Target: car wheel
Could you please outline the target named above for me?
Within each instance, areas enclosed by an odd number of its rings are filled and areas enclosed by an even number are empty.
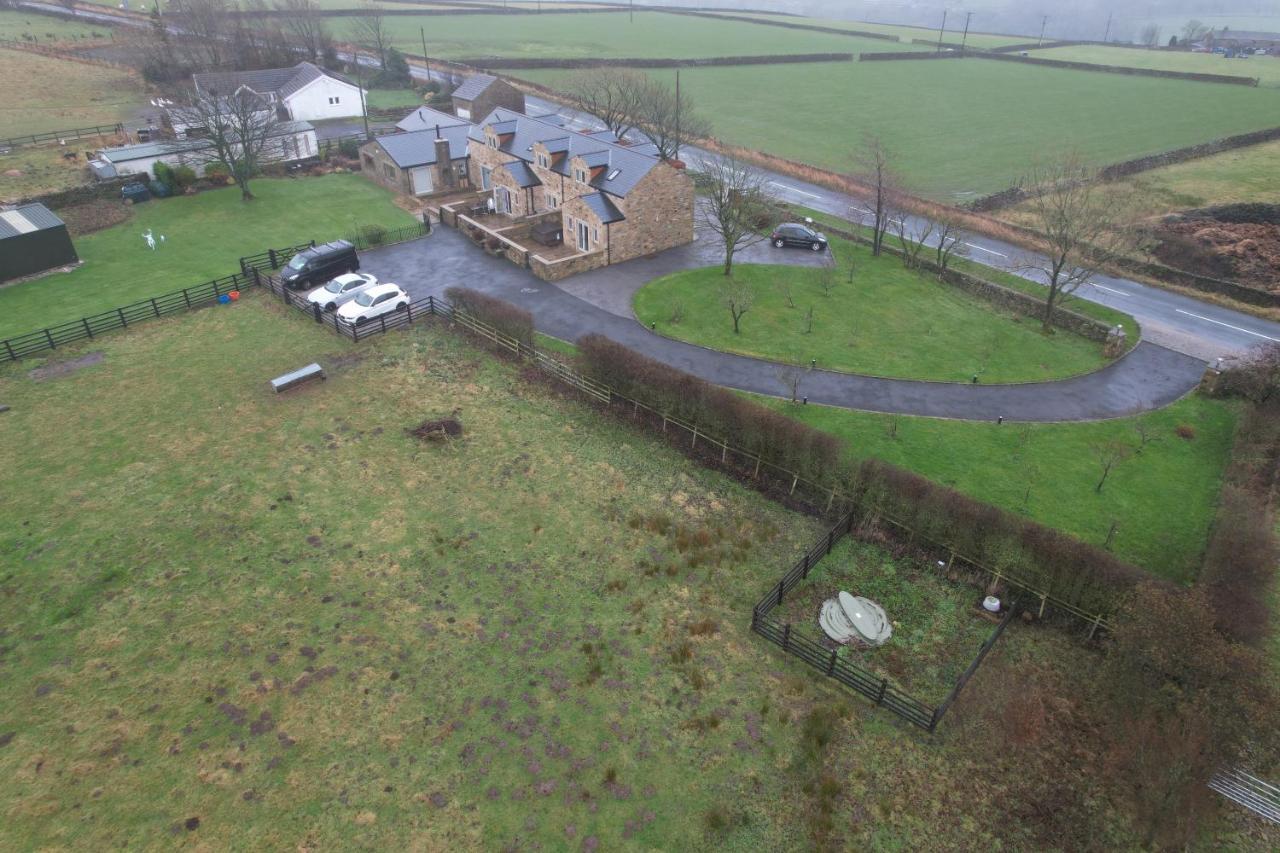
[[[814,252],[818,252],[822,250],[823,246],[820,242],[814,242],[811,247]]]
[[[365,316],[361,316],[356,319],[356,326],[362,325],[367,322],[368,318]]]
[[[397,305],[395,310],[398,312],[403,312],[407,310],[408,304],[407,302],[402,302]]]
[[[773,245],[777,248],[783,248],[785,244],[784,239],[778,238],[773,241]]]
[[[324,310],[331,312],[336,310],[336,303],[330,302],[324,306]]]

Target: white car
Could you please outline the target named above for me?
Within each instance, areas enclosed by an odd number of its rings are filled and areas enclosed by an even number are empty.
[[[371,274],[357,273],[348,273],[336,277],[323,286],[312,291],[307,298],[309,303],[318,305],[325,310],[331,311],[352,300],[361,292],[377,284],[377,278]]]
[[[410,301],[409,297],[398,285],[391,283],[382,283],[361,291],[354,299],[342,305],[337,309],[336,316],[339,321],[350,326],[358,326],[385,314],[406,310]]]

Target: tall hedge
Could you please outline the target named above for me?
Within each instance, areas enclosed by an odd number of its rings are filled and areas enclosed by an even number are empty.
[[[969,559],[992,569],[1007,573],[1057,599],[1092,614],[1109,614],[1140,582],[1152,580],[1148,573],[1093,545],[979,501],[920,476],[877,460],[866,460],[857,475],[857,493],[860,505],[877,507],[925,538],[946,544]]]
[[[586,372],[618,393],[640,401],[670,416],[696,425],[708,434],[812,481],[834,485],[842,479],[842,444],[838,439],[720,387],[642,355],[604,336],[593,334],[580,338],[577,344]]]
[[[505,301],[469,288],[459,287],[451,287],[446,290],[445,294],[453,306],[480,320],[493,326],[506,335],[517,340],[526,345],[533,346],[534,340],[534,323],[531,313]]]

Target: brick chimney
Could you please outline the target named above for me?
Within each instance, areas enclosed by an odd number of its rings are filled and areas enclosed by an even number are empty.
[[[440,127],[437,123],[436,128],[435,150],[436,160],[441,181],[442,189],[455,189],[457,181],[457,177],[451,159],[449,141],[441,136]]]

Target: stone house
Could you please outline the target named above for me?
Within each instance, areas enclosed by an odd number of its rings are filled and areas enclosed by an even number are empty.
[[[653,145],[625,146],[607,131],[590,135],[571,131],[558,125],[499,107],[472,130],[469,163],[472,187],[489,193],[498,222],[557,225],[573,262],[546,269],[533,265],[534,272],[545,278],[554,279],[595,267],[627,261],[693,241],[695,186],[683,167],[659,160]]]
[[[473,128],[469,122],[377,137],[360,148],[362,173],[375,182],[395,192],[414,197],[426,197],[454,192],[471,187],[468,165],[469,134]]]
[[[451,95],[454,112],[458,118],[475,121],[500,107],[520,113],[525,111],[525,99],[523,93],[504,80],[489,74],[478,74],[465,79]]]

